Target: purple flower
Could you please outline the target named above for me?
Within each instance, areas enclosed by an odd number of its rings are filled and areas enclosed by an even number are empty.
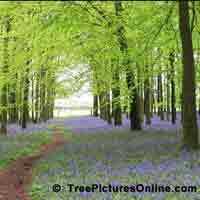
[[[85,192],[80,192],[80,195],[86,198],[87,198],[91,197],[93,193],[91,192],[83,191]]]
[[[79,176],[80,174],[78,167],[75,161],[76,160],[71,159],[73,160],[68,161],[69,166],[72,172],[73,176]]]
[[[155,168],[152,163],[153,162],[147,161],[149,160],[145,160],[143,161],[139,164],[136,166],[136,168],[137,172],[143,175],[144,173],[153,171]]]

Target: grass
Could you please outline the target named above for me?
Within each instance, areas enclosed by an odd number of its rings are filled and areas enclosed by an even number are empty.
[[[40,145],[48,143],[50,140],[50,135],[48,131],[44,132],[40,132],[32,134],[21,134],[14,136],[9,136],[11,137],[5,136],[0,136],[0,142],[1,140],[0,147],[0,169],[2,169],[8,166],[12,161],[16,160],[21,157],[29,155],[37,152],[39,148],[38,148]]]
[[[89,185],[97,183],[102,184],[116,184],[127,185],[139,183],[146,184],[154,183],[168,185],[200,185],[200,179],[198,178],[200,174],[199,161],[199,151],[190,155],[180,151],[177,139],[174,132],[155,131],[157,132],[142,131],[133,133],[128,131],[121,132],[113,132],[97,134],[73,134],[70,139],[63,148],[58,150],[43,160],[40,160],[34,172],[34,179],[29,192],[33,200],[40,200],[44,199],[53,200],[74,199],[72,200],[87,199],[95,200],[102,199],[108,200],[111,199],[121,200],[126,199],[159,200],[163,199],[168,200],[180,200],[184,199],[191,200],[196,198],[200,194],[192,193],[133,193],[82,193],[69,192],[66,184],[85,185]],[[58,193],[53,192],[51,187],[55,184],[61,184],[65,189]]]

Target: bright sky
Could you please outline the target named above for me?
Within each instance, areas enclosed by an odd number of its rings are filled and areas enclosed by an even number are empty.
[[[79,92],[71,96],[72,97],[56,99],[55,104],[55,106],[61,106],[65,107],[69,106],[69,107],[73,106],[74,107],[78,107],[85,106],[90,107],[92,106],[93,98],[89,88],[89,83],[87,82],[81,89]],[[58,81],[65,80],[69,81],[68,80],[68,77],[72,77],[75,76],[80,73],[83,72],[88,69],[87,65],[79,64],[74,67],[73,65],[66,68],[66,70],[58,77]]]
[[[77,107],[86,106],[90,106],[91,108],[93,100],[92,96],[90,92],[88,92],[88,85],[85,85],[79,92],[68,98],[62,99],[57,99],[55,102],[55,106],[67,106],[65,107],[70,106]]]

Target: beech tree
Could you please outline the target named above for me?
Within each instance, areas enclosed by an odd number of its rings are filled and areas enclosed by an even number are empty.
[[[180,31],[182,47],[182,51],[183,73],[183,87],[182,91],[183,97],[183,126],[182,124],[183,130],[183,145],[190,149],[191,148],[197,148],[198,146],[198,132],[196,114],[196,109],[195,88],[195,74],[194,57],[193,52],[192,35],[189,24],[189,5],[188,7],[189,2],[187,1],[180,1],[179,4],[179,19]]]

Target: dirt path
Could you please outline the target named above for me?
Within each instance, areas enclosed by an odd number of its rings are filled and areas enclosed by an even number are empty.
[[[0,200],[30,200],[26,192],[27,187],[31,182],[32,172],[33,166],[35,162],[36,161],[42,157],[53,151],[58,147],[62,145],[65,141],[62,132],[58,129],[54,129],[54,134],[53,134],[51,142],[49,144],[43,145],[40,148],[40,152],[34,155],[25,157],[18,160],[12,163],[6,170],[2,171],[0,171]]]

